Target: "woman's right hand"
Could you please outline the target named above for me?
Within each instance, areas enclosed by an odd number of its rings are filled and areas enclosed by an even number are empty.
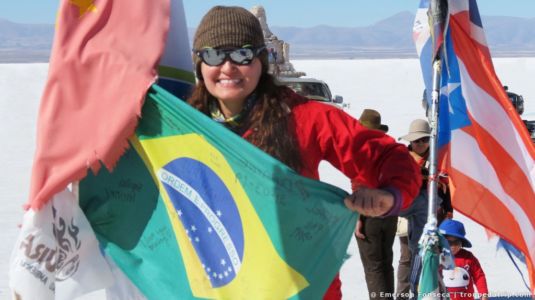
[[[362,215],[373,217],[382,216],[389,212],[394,207],[394,196],[389,192],[385,190],[365,187],[357,187],[354,193],[345,198],[344,200],[346,207],[353,211],[355,211]]]

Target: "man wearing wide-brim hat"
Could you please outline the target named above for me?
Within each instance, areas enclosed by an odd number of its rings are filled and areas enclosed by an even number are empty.
[[[393,254],[392,249],[395,238],[397,223],[397,216],[379,217],[366,217],[361,215],[357,223],[357,227],[355,233],[361,259],[363,264],[368,291],[370,295],[377,295],[376,299],[385,299],[382,297],[378,295],[394,295],[394,270],[392,265],[393,261]],[[367,128],[380,130],[386,133],[389,127],[381,122],[381,116],[378,111],[371,109],[364,109],[359,119],[360,123]],[[390,296],[386,299],[393,299]],[[352,182],[354,185],[359,183]]]
[[[382,124],[381,121],[381,116],[379,112],[375,110],[371,109],[364,109],[359,119],[359,122],[364,126],[371,129],[375,129],[380,130],[386,133],[389,129],[388,125]]]

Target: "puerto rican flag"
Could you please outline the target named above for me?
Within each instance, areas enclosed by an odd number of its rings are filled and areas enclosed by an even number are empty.
[[[441,56],[442,66],[439,114],[438,144],[441,161],[449,174],[453,205],[456,209],[497,234],[524,253],[530,275],[531,291],[535,291],[535,279],[533,268],[535,257],[535,167],[534,163],[535,149],[525,126],[509,100],[502,84],[495,73],[480,17],[475,0],[450,0],[447,5],[449,10]],[[422,64],[431,64],[431,57],[420,57]],[[428,76],[424,69],[424,76]]]

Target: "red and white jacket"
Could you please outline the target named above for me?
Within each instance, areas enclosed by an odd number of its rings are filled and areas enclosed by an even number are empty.
[[[479,294],[488,294],[488,290],[487,286],[486,277],[477,258],[469,251],[462,248],[455,256],[454,261],[457,269],[461,269],[462,270],[457,270],[449,276],[443,270],[443,279],[449,293],[452,300],[470,300],[475,298],[474,290],[474,286],[476,287]],[[460,276],[469,277],[467,278],[454,278]]]

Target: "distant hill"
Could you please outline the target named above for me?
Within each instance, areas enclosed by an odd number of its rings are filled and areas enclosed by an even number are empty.
[[[44,62],[48,61],[54,33],[54,25],[48,24],[23,24],[15,23],[5,20],[0,19],[0,63],[9,62]]]
[[[412,28],[414,15],[408,12],[403,12],[366,27],[334,27],[322,25],[310,28],[283,27],[273,26],[270,30],[281,39],[290,44],[292,58],[307,58],[311,57],[324,58],[351,58],[412,57],[416,57],[415,48],[412,39]]]
[[[321,58],[325,59],[336,58],[352,59],[357,58],[400,58],[417,57],[412,40],[412,26],[415,15],[409,12],[401,12],[367,27],[335,27],[322,25],[308,28],[270,26],[271,31],[279,38],[289,43],[291,49],[290,53],[292,59],[308,58]],[[0,19],[0,62],[43,62],[48,61],[53,36],[54,26],[47,24],[19,24]],[[483,17],[487,38],[493,57],[508,56],[535,56],[535,18],[497,17]],[[191,40],[196,29],[189,27],[188,31]]]
[[[319,26],[311,28],[281,27],[273,26],[270,30],[281,39],[291,44],[291,58],[393,58],[416,57],[416,53],[412,38],[412,27],[414,19],[414,14],[407,12],[402,12],[367,27],[346,28],[325,26]],[[497,17],[482,17],[489,46],[494,57],[507,56],[535,56],[535,18]]]
[[[503,56],[520,56],[523,54],[527,54],[531,56],[535,53],[535,18],[525,19],[527,18],[507,17],[486,17],[483,20],[487,35],[487,39],[492,51],[493,55],[496,54]]]

